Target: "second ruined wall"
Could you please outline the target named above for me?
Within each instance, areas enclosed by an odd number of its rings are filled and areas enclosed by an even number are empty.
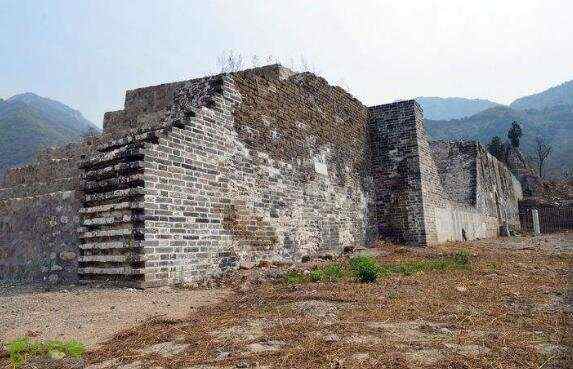
[[[490,155],[476,142],[460,142],[450,141],[429,143],[424,125],[422,109],[414,100],[371,107],[369,111],[369,126],[372,151],[372,171],[375,181],[375,207],[374,216],[380,236],[399,242],[420,246],[458,240],[494,237],[499,234],[499,227],[505,223],[519,227],[517,206],[522,192],[519,184],[506,167]]]

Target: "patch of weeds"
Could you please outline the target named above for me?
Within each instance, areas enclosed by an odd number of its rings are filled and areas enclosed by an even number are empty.
[[[467,250],[459,250],[454,254],[454,258],[453,258],[456,265],[463,266],[468,265],[470,260],[471,253]]]
[[[338,264],[331,264],[322,268],[316,268],[310,272],[310,280],[314,282],[320,282],[318,281],[327,282],[338,282],[343,276],[343,271],[342,267]]]
[[[381,268],[379,264],[375,258],[371,256],[357,256],[350,259],[350,265],[355,275],[360,282],[367,283],[371,283],[375,282],[379,274],[380,274]]]
[[[469,258],[470,254],[466,251],[459,251],[451,257],[447,257],[438,259],[406,261],[394,264],[385,265],[380,268],[380,275],[386,277],[396,274],[409,276],[428,271],[443,271],[457,269],[467,269],[470,261]]]
[[[10,359],[14,368],[20,367],[29,357],[42,356],[46,356],[57,359],[66,357],[77,358],[81,358],[84,354],[86,350],[84,345],[82,343],[75,341],[57,341],[35,342],[31,341],[27,336],[7,343],[7,348]]]
[[[290,285],[303,284],[306,280],[305,276],[302,273],[298,272],[290,272],[286,274],[285,279],[286,283]]]
[[[320,281],[324,278],[324,274],[322,270],[320,269],[315,269],[311,271],[309,275],[312,282],[316,282]]]

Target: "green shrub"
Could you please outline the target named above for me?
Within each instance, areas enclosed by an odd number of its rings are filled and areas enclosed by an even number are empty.
[[[379,264],[376,259],[370,256],[356,256],[350,260],[350,265],[355,275],[360,282],[367,283],[371,283],[375,282],[377,278],[381,271],[381,268]]]
[[[324,279],[327,281],[332,282],[336,282],[340,280],[343,276],[344,273],[342,268],[341,265],[337,264],[330,264],[323,269]]]
[[[41,356],[48,356],[54,358],[61,358],[65,357],[80,358],[85,354],[85,346],[81,343],[73,340],[64,342],[60,341],[32,342],[27,336],[7,343],[7,347],[10,358],[13,365],[16,368],[20,367],[28,357]]]

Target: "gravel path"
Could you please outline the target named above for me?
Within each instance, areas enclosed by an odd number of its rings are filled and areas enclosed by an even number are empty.
[[[153,316],[160,316],[168,318],[179,318],[185,316],[192,308],[218,302],[231,292],[225,289],[191,290],[174,289],[169,287],[142,290],[128,289],[99,289],[76,287],[50,292],[44,292],[28,288],[0,286],[0,342],[20,337],[27,334],[40,339],[57,339],[61,340],[76,339],[90,346],[112,337],[114,333],[130,327]]]

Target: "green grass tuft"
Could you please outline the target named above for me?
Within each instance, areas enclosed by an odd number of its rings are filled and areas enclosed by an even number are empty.
[[[381,265],[373,256],[365,255],[361,255],[351,258],[349,262],[351,274],[341,265],[337,263],[333,263],[322,267],[316,267],[307,275],[297,272],[291,272],[286,275],[285,280],[287,284],[292,285],[301,284],[311,282],[337,282],[347,276],[356,278],[359,282],[366,283],[372,283],[376,281],[378,277],[388,277],[394,275],[402,275],[409,276],[429,271],[442,271],[458,269],[466,269],[469,267],[471,254],[466,250],[461,250],[450,256],[432,259],[413,260]]]
[[[24,337],[8,342],[7,347],[10,358],[14,368],[20,367],[29,357],[42,356],[47,356],[55,358],[69,357],[76,358],[81,358],[84,354],[86,350],[84,345],[77,341],[56,341],[34,342],[27,337]]]
[[[380,275],[386,277],[397,274],[409,276],[428,271],[442,271],[458,269],[467,269],[470,262],[470,252],[463,250],[458,252],[452,257],[446,257],[438,259],[407,261],[389,265],[381,266]]]
[[[458,265],[467,265],[469,264],[471,253],[467,250],[460,250],[455,253],[454,258],[454,262]]]
[[[311,281],[316,282],[322,281],[323,282],[338,282],[343,276],[343,271],[342,267],[338,264],[331,264],[321,268],[317,268],[311,271],[309,276]]]

